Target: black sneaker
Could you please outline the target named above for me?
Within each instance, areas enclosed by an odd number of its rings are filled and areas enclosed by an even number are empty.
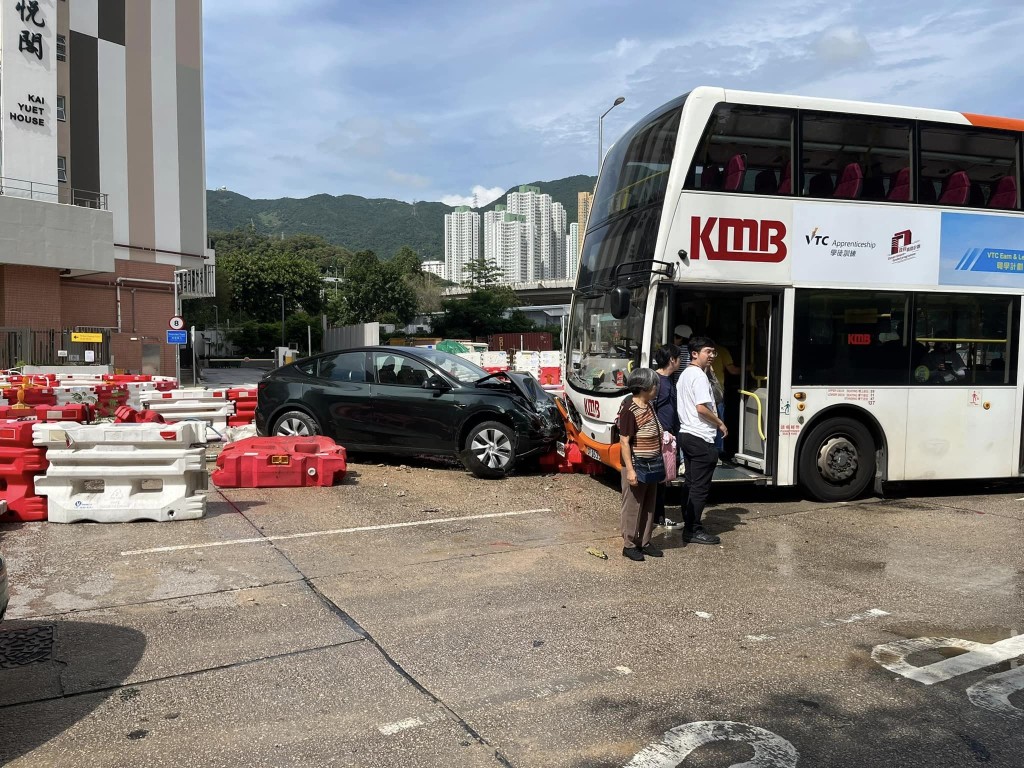
[[[640,548],[626,548],[624,547],[622,551],[622,555],[634,561],[644,561],[644,555]]]
[[[653,522],[654,526],[659,527],[667,527],[666,525],[666,521],[663,517],[662,519],[658,519]]]
[[[642,547],[641,551],[645,555],[650,557],[659,558],[663,557],[663,551],[660,549],[649,544],[649,545]]]
[[[684,530],[682,536],[684,542],[689,543],[705,544],[710,545],[716,545],[720,544],[720,539],[717,535],[711,534],[703,530],[699,530],[688,531]]]

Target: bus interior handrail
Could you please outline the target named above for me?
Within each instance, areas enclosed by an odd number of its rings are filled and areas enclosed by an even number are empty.
[[[757,406],[757,419],[758,433],[762,441],[766,442],[766,435],[763,426],[763,411],[761,399],[756,393],[745,390],[739,390],[740,394],[754,398]]]

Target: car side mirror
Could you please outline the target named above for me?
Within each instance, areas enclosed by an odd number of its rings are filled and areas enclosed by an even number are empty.
[[[451,390],[451,386],[444,378],[437,374],[433,374],[426,379],[422,384],[422,388],[426,389],[433,390],[438,394]]]
[[[630,291],[622,287],[617,287],[612,290],[609,295],[610,307],[610,313],[613,318],[621,320],[629,316],[631,300]]]

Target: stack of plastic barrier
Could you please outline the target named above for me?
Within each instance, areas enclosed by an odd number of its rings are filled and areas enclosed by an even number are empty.
[[[28,408],[19,408],[15,406],[0,406],[0,419],[12,419],[30,421],[73,421],[81,423],[88,423],[92,417],[92,412],[89,406],[84,404],[66,405],[55,406],[41,405]]]
[[[334,485],[343,479],[347,470],[346,449],[325,437],[254,437],[227,444],[217,458],[217,467],[211,477],[215,485],[225,488],[301,487]]]
[[[539,463],[543,472],[571,474],[584,471],[584,457],[578,446],[574,443],[566,443],[563,450],[564,456],[556,450],[543,454],[539,457]]]
[[[30,382],[20,386],[13,386],[3,390],[3,396],[9,405],[30,407],[38,405],[56,405],[57,401],[54,390],[49,387],[33,386]]]
[[[3,484],[3,489],[0,493],[0,500],[5,508],[0,515],[0,522],[18,521],[23,522],[47,520],[47,500],[36,494],[34,487],[34,479],[47,469],[48,464],[44,450],[33,445],[33,428],[36,422],[30,421],[0,421],[0,480]]]
[[[233,388],[227,390],[227,397],[234,405],[234,414],[228,418],[228,426],[243,426],[254,422],[258,393],[256,388]]]
[[[208,425],[207,440],[213,442],[222,440],[227,428],[229,418],[234,412],[234,404],[227,398],[225,390],[179,389],[166,392],[149,391],[140,393],[142,410],[151,410],[160,413],[168,423],[189,420],[205,421]]]
[[[561,376],[562,366],[561,352],[557,351],[540,351],[540,369],[538,378],[542,386],[547,389],[562,389],[563,387]]]
[[[203,424],[189,422],[174,424],[118,424],[84,425],[63,422],[56,424],[35,424],[34,445],[45,448],[49,465],[45,474],[35,479],[35,491],[46,498],[49,522],[66,523],[89,521],[108,523],[140,520],[165,521],[200,518],[205,514],[208,485]]]
[[[165,420],[161,414],[155,411],[145,410],[142,411],[136,410],[126,405],[117,408],[114,415],[114,423],[165,423]]]
[[[490,373],[505,371],[509,370],[509,363],[507,351],[487,351],[482,354],[482,367]]]
[[[540,353],[536,351],[524,350],[515,351],[513,366],[516,371],[525,372],[530,374],[539,381],[540,377]]]

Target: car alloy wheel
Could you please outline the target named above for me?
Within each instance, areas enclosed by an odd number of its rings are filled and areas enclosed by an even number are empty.
[[[505,467],[511,462],[514,451],[512,443],[508,436],[502,431],[492,428],[480,431],[474,438],[470,446],[470,450],[480,463],[491,469],[501,469]]]
[[[298,411],[289,411],[281,416],[274,427],[273,435],[277,436],[298,437],[306,437],[319,435],[320,431],[315,421],[305,413]]]

